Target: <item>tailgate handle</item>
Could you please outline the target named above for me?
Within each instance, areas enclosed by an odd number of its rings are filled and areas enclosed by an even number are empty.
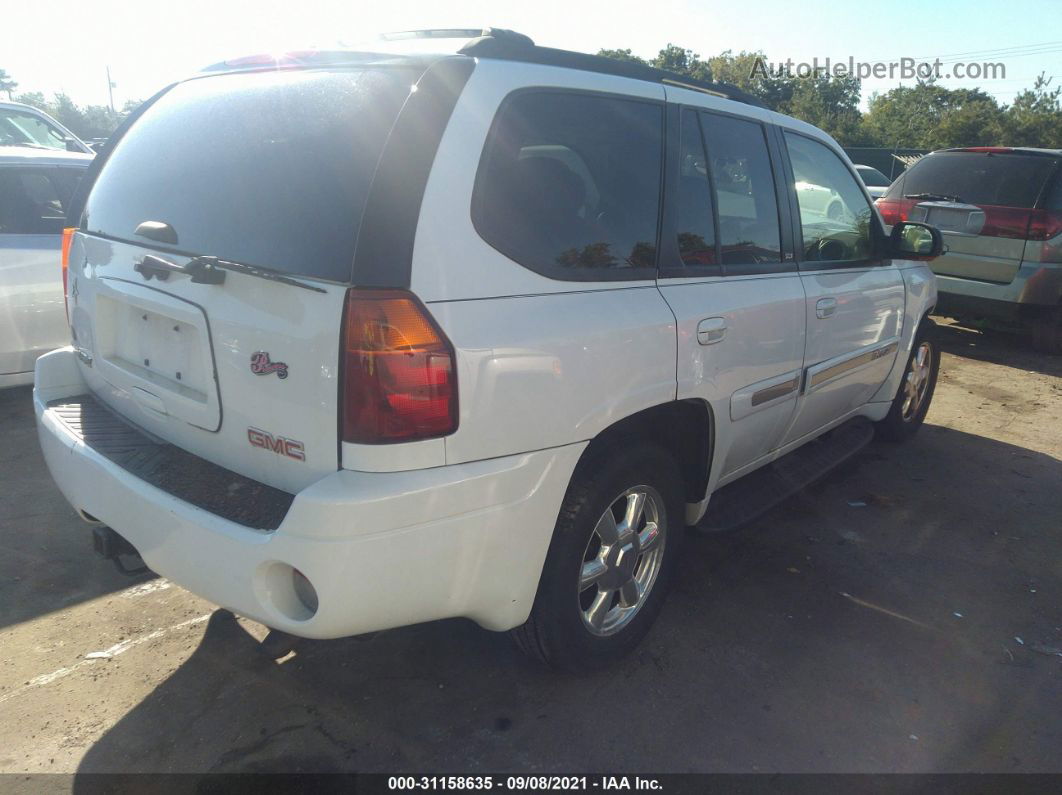
[[[153,255],[145,255],[140,261],[134,264],[134,270],[140,273],[147,281],[154,277],[162,281],[168,280],[170,273],[180,273],[190,275],[192,283],[221,284],[225,281],[225,271],[218,268],[206,258],[195,258],[186,265],[180,265]]]
[[[165,404],[161,398],[154,394],[138,387],[133,387],[131,391],[134,400],[143,408],[162,416],[167,416],[168,414]]]

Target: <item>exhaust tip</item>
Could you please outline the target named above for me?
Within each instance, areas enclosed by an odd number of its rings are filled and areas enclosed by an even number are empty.
[[[105,559],[113,561],[120,572],[130,576],[134,576],[146,573],[148,569],[136,548],[126,539],[111,528],[102,524],[92,527],[93,549],[97,554]],[[139,566],[126,566],[122,559],[124,557],[131,557],[140,562]]]

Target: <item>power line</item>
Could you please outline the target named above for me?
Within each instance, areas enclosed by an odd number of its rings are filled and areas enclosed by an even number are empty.
[[[975,59],[985,60],[991,58],[1008,60],[1017,58],[1040,55],[1046,55],[1058,52],[1062,52],[1062,47],[1051,48],[1035,51],[1017,53],[1005,55],[988,55],[974,56]],[[969,57],[965,58],[950,60],[939,59],[942,65],[947,65],[969,61]]]
[[[915,56],[916,59],[938,58],[947,58],[960,56],[991,57],[993,54],[1032,49],[1043,47],[1062,45],[1062,41],[1050,41],[1035,44],[1017,45],[1010,47],[967,51],[961,52],[946,53],[937,55],[931,55]]]

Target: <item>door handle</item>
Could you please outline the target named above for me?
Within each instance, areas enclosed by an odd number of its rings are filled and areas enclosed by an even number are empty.
[[[830,317],[835,313],[837,306],[837,299],[832,297],[826,297],[818,300],[816,304],[816,318],[823,319]]]
[[[700,345],[709,345],[717,343],[723,340],[727,330],[725,317],[714,317],[701,320],[697,327],[697,339]]]

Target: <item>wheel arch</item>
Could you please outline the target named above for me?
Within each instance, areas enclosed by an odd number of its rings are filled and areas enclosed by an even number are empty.
[[[626,440],[648,441],[659,445],[674,457],[682,473],[684,497],[687,503],[699,503],[704,499],[708,485],[714,452],[715,430],[714,414],[706,401],[697,398],[671,401],[644,409],[615,422],[595,436],[583,452],[576,467],[576,472],[588,461]]]

